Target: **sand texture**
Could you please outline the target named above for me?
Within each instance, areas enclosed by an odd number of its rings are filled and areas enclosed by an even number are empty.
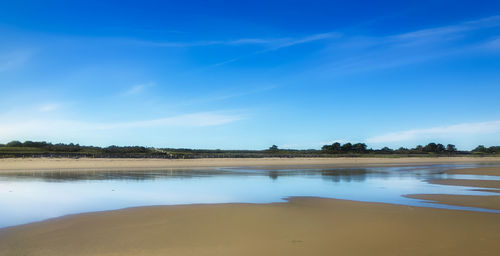
[[[500,214],[436,209],[374,203],[365,203],[330,199],[308,198],[295,198],[287,203],[261,204],[227,204],[148,207],[74,215],[0,230],[0,255],[49,256],[69,255],[122,256],[179,255],[379,255],[454,255],[497,255],[500,250]]]

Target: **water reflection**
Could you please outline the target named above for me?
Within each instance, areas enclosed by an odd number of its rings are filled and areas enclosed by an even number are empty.
[[[231,202],[260,203],[281,202],[285,198],[293,196],[310,196],[433,207],[460,208],[426,203],[419,200],[401,197],[406,194],[434,193],[481,195],[495,194],[464,187],[429,184],[424,180],[451,177],[443,171],[453,168],[474,167],[470,165],[429,165],[423,166],[358,168],[258,169],[225,168],[217,169],[173,169],[150,171],[139,170],[133,171],[84,171],[4,173],[0,175],[0,227],[21,224],[74,213],[108,210],[139,206],[202,203],[226,203]],[[477,175],[461,175],[466,178],[478,178]]]
[[[366,178],[368,171],[367,169],[334,169],[330,170],[325,170],[321,172],[322,178],[325,180],[327,180],[335,182],[352,182],[350,181],[359,182],[363,182]]]

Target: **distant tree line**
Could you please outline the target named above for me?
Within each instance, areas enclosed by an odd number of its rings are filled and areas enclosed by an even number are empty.
[[[113,145],[108,147],[82,146],[78,144],[71,143],[67,144],[61,143],[53,144],[49,142],[41,142],[29,141],[21,142],[16,140],[5,144],[0,144],[0,157],[85,157],[108,158],[175,158],[239,158],[282,157],[333,157],[350,156],[354,157],[361,156],[394,155],[408,156],[419,155],[444,155],[448,156],[457,155],[491,155],[500,154],[500,146],[496,146],[486,147],[481,145],[470,151],[460,151],[452,144],[429,143],[425,146],[419,145],[413,148],[407,148],[401,147],[397,149],[392,149],[388,147],[384,147],[380,149],[367,148],[366,143],[342,143],[336,142],[328,145],[324,145],[321,150],[311,149],[304,150],[292,149],[280,149],[277,145],[273,145],[267,149],[263,150],[249,150],[191,149],[159,148],[136,146],[117,146]]]
[[[480,145],[471,151],[474,153],[478,153],[495,154],[500,154],[500,146],[494,146],[488,147],[488,148],[482,145]]]
[[[343,144],[343,145],[337,142],[334,143],[330,145],[325,145],[322,147],[322,151],[333,154],[346,153],[365,153],[370,150],[367,149],[367,145],[363,143],[358,143],[354,144],[348,143]]]
[[[363,143],[359,143],[353,144],[349,143],[341,144],[337,142],[330,145],[324,145],[321,150],[326,153],[333,154],[344,154],[355,153],[359,154],[368,153],[395,154],[421,154],[436,153],[438,154],[443,153],[447,153],[451,154],[459,152],[458,151],[455,145],[449,143],[446,147],[442,144],[438,143],[430,143],[424,146],[419,145],[414,148],[407,148],[401,147],[397,149],[392,149],[388,147],[384,147],[380,149],[367,149],[367,145]]]

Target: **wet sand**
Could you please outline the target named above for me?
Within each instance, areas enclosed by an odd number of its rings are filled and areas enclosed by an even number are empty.
[[[440,179],[436,180],[430,180],[429,183],[434,184],[446,185],[463,186],[471,187],[486,188],[500,188],[500,180],[479,180],[459,179]]]
[[[459,195],[435,194],[414,194],[412,195],[405,195],[405,197],[417,199],[430,200],[436,203],[461,206],[491,209],[500,210],[500,196],[493,195],[491,196],[481,196]],[[500,181],[496,180],[480,180],[458,179],[437,179],[428,181],[430,183],[434,184],[458,186],[476,187],[480,189],[473,189],[477,191],[500,193],[500,190],[493,190],[496,189],[500,189]],[[453,170],[445,171],[449,174],[482,175],[500,176],[500,167],[488,167],[484,168],[476,168]],[[485,188],[491,188],[489,189],[483,189]]]
[[[115,170],[140,169],[144,170],[174,168],[191,168],[241,167],[274,168],[337,167],[362,166],[385,165],[409,165],[422,164],[455,163],[500,163],[500,157],[486,157],[482,158],[472,157],[438,157],[434,158],[426,157],[421,158],[240,158],[218,159],[119,159],[103,159],[83,158],[79,159],[59,158],[18,158],[0,159],[0,171],[45,170],[54,170],[58,171],[67,170]]]
[[[460,195],[438,194],[417,194],[413,195],[406,195],[405,197],[416,199],[430,200],[436,202],[434,203],[453,205],[469,207],[481,208],[488,209],[500,210],[500,196],[482,196]]]
[[[500,167],[486,167],[484,168],[475,168],[463,169],[451,170],[447,171],[447,173],[452,174],[456,174],[475,175],[481,175],[496,176],[500,176]]]
[[[435,180],[431,180],[428,182],[434,184],[447,185],[464,186],[484,188],[496,188],[500,189],[500,180],[481,180],[459,179],[437,179]],[[500,167],[488,167],[486,168],[473,168],[467,169],[451,170],[445,172],[451,174],[479,175],[496,176],[500,176]]]
[[[449,210],[315,198],[295,198],[287,203],[259,204],[223,204],[147,207],[74,215],[0,230],[0,255],[37,255],[41,256],[76,255],[135,255],[148,256],[159,255],[344,255],[497,255],[500,250],[500,214]]]

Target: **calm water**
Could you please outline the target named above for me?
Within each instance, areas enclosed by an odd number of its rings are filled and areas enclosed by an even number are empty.
[[[223,203],[234,202],[259,203],[282,202],[285,198],[293,196],[312,196],[375,202],[457,209],[480,210],[484,209],[469,208],[432,204],[419,200],[401,197],[406,194],[435,193],[477,195],[495,195],[495,193],[475,191],[468,187],[434,185],[426,183],[426,179],[452,178],[471,179],[500,179],[499,177],[468,175],[445,175],[443,170],[476,166],[473,165],[429,165],[425,166],[324,169],[294,169],[272,170],[233,169],[205,170],[184,170],[101,172],[38,172],[19,174],[0,174],[0,227],[4,227],[37,221],[69,214],[116,209],[139,206],[205,203]]]

